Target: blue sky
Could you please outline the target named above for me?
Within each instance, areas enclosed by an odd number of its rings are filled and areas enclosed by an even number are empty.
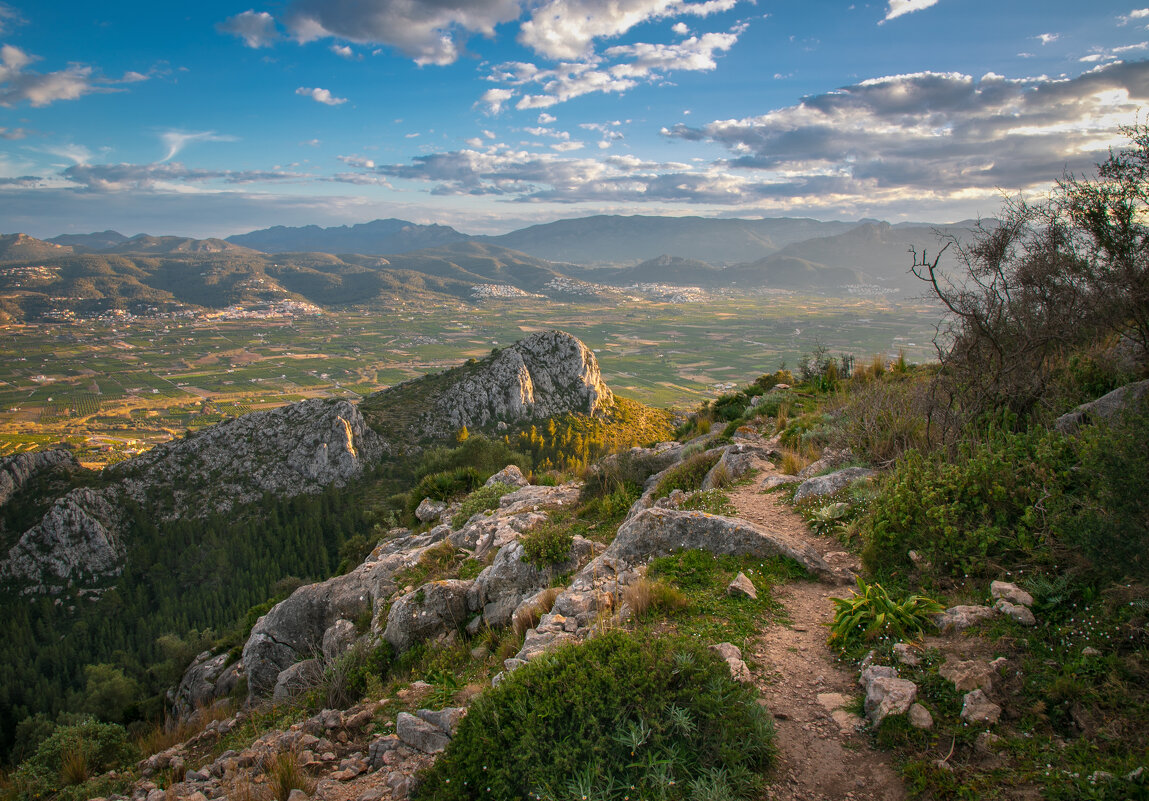
[[[0,231],[48,236],[113,228],[127,234],[228,235],[273,225],[335,225],[388,217],[447,224],[469,233],[496,233],[554,219],[601,213],[949,221],[996,212],[1004,193],[1040,192],[1064,171],[1085,172],[1121,140],[1116,127],[1135,121],[1149,102],[1149,9],[1126,3],[1049,0],[892,0],[876,3],[727,0],[317,0],[83,3],[54,0],[0,1]]]

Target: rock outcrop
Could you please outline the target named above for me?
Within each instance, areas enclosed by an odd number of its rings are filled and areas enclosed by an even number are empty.
[[[2,506],[32,479],[43,472],[62,467],[68,469],[79,469],[79,465],[71,451],[59,449],[18,454],[0,459],[0,506]]]
[[[52,591],[74,581],[87,580],[118,574],[122,568],[124,546],[119,533],[120,516],[112,492],[81,487],[73,490],[55,502],[40,523],[25,532],[0,564],[0,579],[25,583],[31,591]]]
[[[397,442],[410,443],[448,439],[464,428],[475,429],[574,412],[596,415],[612,408],[614,396],[602,380],[595,354],[579,340],[566,332],[554,330],[536,333],[478,362],[470,363],[441,374],[411,381],[367,397],[360,406],[372,426]]]
[[[1080,405],[1072,411],[1057,418],[1055,422],[1056,429],[1066,434],[1073,434],[1082,426],[1097,421],[1111,419],[1149,396],[1149,379],[1122,386],[1091,402]]]
[[[210,512],[226,512],[235,505],[259,499],[265,493],[286,496],[317,492],[331,485],[341,486],[380,459],[386,448],[381,438],[369,428],[355,405],[343,400],[313,399],[262,412],[255,412],[206,429],[173,442],[162,444],[135,458],[109,469],[109,476],[121,478],[128,494],[140,502],[148,502],[155,487],[171,488],[170,516],[189,514],[199,517]]]

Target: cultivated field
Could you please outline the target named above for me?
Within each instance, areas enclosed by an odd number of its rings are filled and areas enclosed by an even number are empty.
[[[911,362],[931,359],[936,308],[921,303],[772,294],[711,296],[695,304],[633,299],[564,303],[540,299],[407,303],[385,308],[342,309],[307,318],[258,320],[135,320],[113,323],[82,321],[0,326],[0,456],[66,441],[73,443],[85,464],[104,464],[221,419],[310,397],[356,397],[491,352],[539,329],[561,328],[575,334],[595,350],[608,385],[623,395],[664,407],[686,407],[784,363],[791,366],[820,342],[833,352],[862,356],[903,351]]]

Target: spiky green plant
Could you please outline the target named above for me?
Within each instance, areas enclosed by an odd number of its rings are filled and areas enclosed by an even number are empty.
[[[858,588],[852,598],[831,598],[836,608],[834,620],[830,625],[831,634],[828,641],[831,646],[843,649],[858,641],[869,641],[879,637],[902,640],[915,637],[921,633],[929,616],[944,611],[944,606],[930,597],[913,594],[899,600],[894,600],[878,582],[867,584],[860,576],[857,580]]]

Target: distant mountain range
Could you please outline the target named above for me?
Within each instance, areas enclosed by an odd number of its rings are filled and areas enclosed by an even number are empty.
[[[81,235],[71,234],[44,241],[20,233],[0,237],[0,320],[32,319],[65,305],[77,313],[173,303],[218,308],[237,303],[293,299],[325,306],[434,295],[470,300],[489,295],[475,286],[498,284],[518,292],[576,299],[621,292],[627,287],[652,283],[719,289],[784,289],[827,294],[913,292],[921,286],[909,273],[910,247],[936,249],[939,234],[964,237],[973,223],[947,225],[827,222],[783,218],[762,220],[597,216],[534,226],[497,237],[470,237],[449,227],[390,220],[332,228],[271,228],[222,240],[139,234],[130,238],[113,231]]]

